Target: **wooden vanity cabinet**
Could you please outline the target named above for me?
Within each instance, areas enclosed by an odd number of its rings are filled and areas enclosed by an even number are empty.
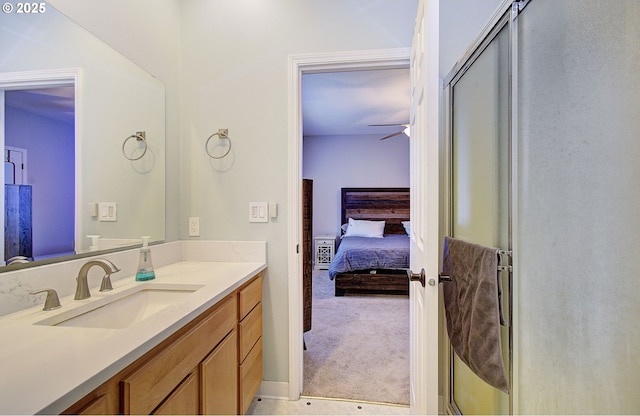
[[[258,389],[262,378],[262,360],[261,339],[262,331],[261,308],[261,275],[259,274],[249,282],[217,303],[143,356],[65,411],[67,414],[244,414]]]
[[[245,414],[261,384],[263,373],[262,348],[262,280],[258,278],[250,282],[239,290],[238,299],[238,328],[239,340],[238,344],[239,400],[238,406],[239,414]]]

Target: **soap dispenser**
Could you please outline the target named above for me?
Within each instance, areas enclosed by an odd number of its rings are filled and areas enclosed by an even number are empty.
[[[152,263],[151,256],[151,252],[148,246],[150,236],[143,236],[142,239],[143,243],[140,251],[139,262],[137,271],[135,279],[137,281],[144,281],[151,280],[155,279],[155,274]]]

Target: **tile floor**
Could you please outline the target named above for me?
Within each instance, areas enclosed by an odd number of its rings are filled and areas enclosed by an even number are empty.
[[[410,410],[408,406],[390,405],[376,403],[352,401],[336,399],[318,398],[302,397],[297,401],[261,398],[255,397],[246,414],[259,415],[371,415],[410,415]]]

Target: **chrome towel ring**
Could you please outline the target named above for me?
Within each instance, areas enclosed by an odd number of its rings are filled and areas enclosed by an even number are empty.
[[[123,143],[122,148],[122,153],[127,160],[134,161],[141,159],[146,153],[147,149],[146,132],[140,131],[127,137]],[[142,152],[139,156],[135,157],[131,157],[125,153],[125,147],[127,143],[130,139],[134,139],[138,142],[142,142],[144,146]]]
[[[228,135],[228,129],[219,129],[218,132],[212,134],[208,138],[205,144],[205,150],[209,157],[216,159],[221,159],[228,155],[231,149],[231,143],[230,139]],[[212,155],[209,151],[209,142],[214,136],[218,136],[220,140],[221,139],[228,139],[228,148],[225,153],[220,156],[216,156]]]

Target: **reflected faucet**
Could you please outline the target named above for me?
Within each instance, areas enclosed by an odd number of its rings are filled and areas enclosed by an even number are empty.
[[[102,280],[100,291],[107,291],[112,289],[110,275],[121,270],[111,262],[105,259],[96,259],[86,262],[80,269],[77,279],[77,286],[74,299],[77,300],[88,299],[91,295],[89,289],[87,280],[88,272],[93,266],[99,266],[104,270],[105,274]]]

